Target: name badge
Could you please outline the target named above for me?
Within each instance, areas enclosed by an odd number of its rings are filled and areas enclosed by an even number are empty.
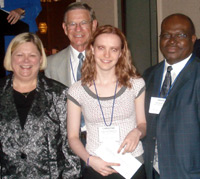
[[[164,104],[166,99],[165,98],[151,97],[149,111],[149,113],[154,114],[159,114]]]
[[[119,126],[107,126],[105,127],[99,127],[99,142],[103,142],[112,140],[113,141],[118,142],[119,140]]]

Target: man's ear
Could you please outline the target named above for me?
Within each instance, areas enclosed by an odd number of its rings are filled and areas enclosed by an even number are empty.
[[[192,40],[193,44],[194,44],[197,38],[196,35],[192,35]]]
[[[67,32],[67,27],[65,22],[62,23],[62,27],[63,29],[65,34],[68,35]]]
[[[92,32],[95,32],[98,24],[97,20],[93,20],[92,23]]]

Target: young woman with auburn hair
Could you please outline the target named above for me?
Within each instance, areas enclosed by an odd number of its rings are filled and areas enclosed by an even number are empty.
[[[136,71],[136,69],[132,64],[131,58],[126,39],[122,32],[118,29],[109,25],[104,25],[106,26],[99,27],[93,35],[87,48],[86,58],[83,64],[81,81],[79,81],[70,87],[68,95],[68,137],[69,143],[72,149],[80,158],[86,162],[87,166],[83,173],[83,178],[124,178],[111,167],[113,166],[119,166],[119,163],[107,162],[98,157],[95,152],[99,146],[105,142],[110,142],[110,146],[113,142],[117,142],[119,146],[118,152],[130,153],[141,162],[143,163],[143,149],[140,139],[146,135],[146,121],[144,111],[145,84],[143,80]],[[81,111],[84,117],[87,131],[86,147],[85,149],[79,138],[80,123],[81,117]],[[145,178],[144,166],[142,165],[141,167],[132,178]],[[104,137],[105,131],[110,134]],[[111,130],[114,128],[114,132]]]

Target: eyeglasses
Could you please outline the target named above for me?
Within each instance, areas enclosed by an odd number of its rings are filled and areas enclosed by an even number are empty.
[[[84,20],[78,23],[73,22],[67,23],[67,25],[68,29],[73,30],[78,27],[76,26],[78,25],[83,29],[84,29],[88,28],[91,22],[92,21],[86,21]]]
[[[188,38],[188,35],[183,33],[177,34],[173,34],[163,33],[165,34],[161,34],[160,37],[160,38],[165,39],[169,39],[173,38],[177,40],[182,40]]]

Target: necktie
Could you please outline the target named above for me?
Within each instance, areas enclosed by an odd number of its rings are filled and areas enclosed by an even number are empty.
[[[79,60],[79,63],[77,71],[77,80],[78,82],[81,78],[81,69],[84,57],[85,56],[81,53],[80,52],[78,56]],[[85,125],[84,117],[83,116],[81,112],[81,127],[84,127]]]
[[[81,78],[81,69],[84,57],[85,56],[81,53],[80,52],[78,56],[79,59],[79,63],[77,71],[77,80],[78,82]]]
[[[171,74],[172,66],[168,66],[167,68],[167,72],[165,76],[165,79],[162,86],[160,97],[166,97],[167,94],[171,86]]]

